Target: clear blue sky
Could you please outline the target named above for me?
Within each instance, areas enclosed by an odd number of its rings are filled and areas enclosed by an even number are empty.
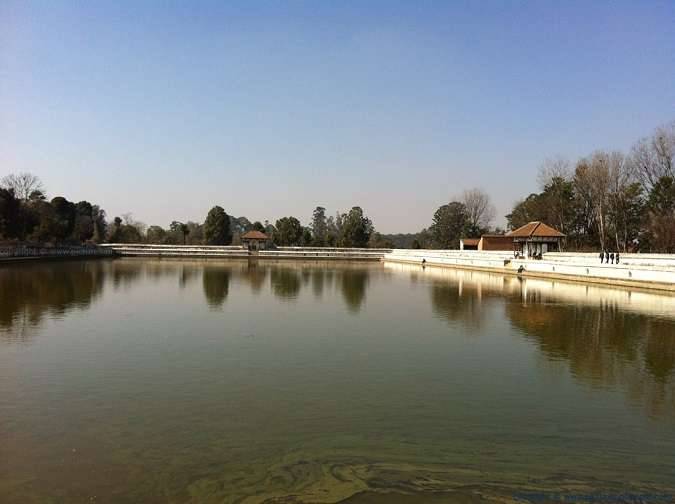
[[[656,126],[675,119],[675,1],[565,1],[383,2],[321,1],[219,2],[53,1],[36,2],[0,1],[0,174],[29,170],[42,178],[50,194],[100,203],[111,217],[128,211],[145,223],[167,225],[172,219],[202,221],[211,205],[220,204],[229,213],[262,220],[294,215],[308,223],[313,208],[320,204],[332,212],[360,204],[382,232],[411,232],[429,225],[434,210],[468,187],[481,187],[491,194],[502,223],[513,202],[536,189],[536,170],[544,158],[562,153],[573,160],[598,148],[628,150],[635,140],[651,133]]]

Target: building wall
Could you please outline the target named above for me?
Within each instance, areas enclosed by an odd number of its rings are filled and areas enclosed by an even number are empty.
[[[460,239],[460,250],[478,250],[479,248],[480,240],[472,239]]]
[[[503,236],[483,236],[479,243],[478,250],[491,251],[513,251],[513,239],[509,237]]]

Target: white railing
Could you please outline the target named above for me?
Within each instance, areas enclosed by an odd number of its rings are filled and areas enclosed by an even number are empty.
[[[101,247],[116,248],[141,248],[164,249],[189,249],[222,250],[242,250],[243,246],[231,246],[209,245],[182,245],[160,244],[129,243],[105,243],[100,245]]]
[[[179,245],[138,244],[113,243],[102,245],[122,256],[174,257],[209,257],[234,258],[249,257],[287,259],[301,258],[316,259],[350,259],[381,260],[391,249],[347,248],[325,247],[280,247],[268,250],[262,250],[250,253],[247,248],[240,246]]]

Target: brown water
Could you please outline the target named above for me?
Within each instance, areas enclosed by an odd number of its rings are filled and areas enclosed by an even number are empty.
[[[0,265],[0,503],[78,502],[247,502],[437,503],[442,502],[547,502],[570,498],[577,502],[638,502],[670,502],[675,492],[675,298],[669,295],[461,271],[382,264],[201,262],[125,260]]]

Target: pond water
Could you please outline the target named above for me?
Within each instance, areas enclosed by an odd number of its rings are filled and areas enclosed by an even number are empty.
[[[670,502],[675,492],[675,297],[665,294],[503,276],[477,272],[375,263],[265,263],[120,259],[0,265],[0,501],[13,503],[74,502],[371,503],[556,501],[565,496],[607,502],[620,493],[650,502]]]

